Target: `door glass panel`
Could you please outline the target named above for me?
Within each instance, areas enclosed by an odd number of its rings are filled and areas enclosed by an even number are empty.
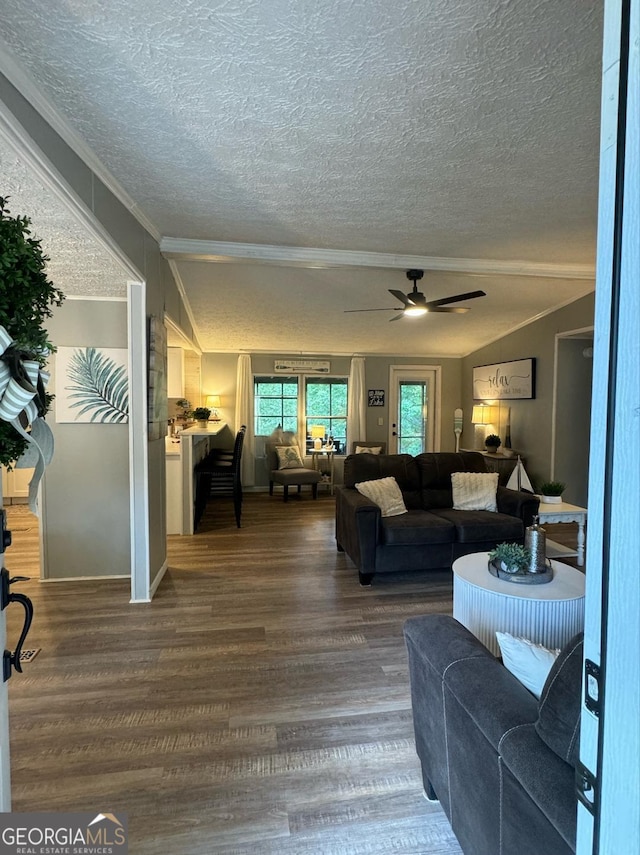
[[[398,453],[404,453],[414,455],[419,454],[426,450],[425,445],[427,414],[427,384],[422,381],[399,381],[398,431]]]

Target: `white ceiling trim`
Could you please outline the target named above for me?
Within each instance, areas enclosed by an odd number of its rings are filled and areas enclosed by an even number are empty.
[[[501,340],[514,333],[547,316],[552,314],[582,298],[585,294],[578,297],[569,299],[559,304],[554,305],[530,318],[529,318],[483,343],[480,348],[476,348],[461,355],[461,357],[465,358],[481,349]]]
[[[175,261],[169,260],[169,266],[173,276],[177,288],[182,299],[183,304],[192,328],[194,339],[194,349],[200,353],[203,352],[198,335],[198,326],[189,301],[179,270]]]
[[[126,208],[156,241],[160,241],[160,232],[97,157],[93,151],[76,133],[57,110],[43,95],[31,78],[13,59],[4,41],[0,37],[0,70],[6,77],[74,152]]]
[[[488,275],[512,275],[548,278],[587,280],[595,279],[595,267],[591,265],[489,259],[453,258],[356,251],[212,241],[164,237],[160,241],[161,252],[167,259],[217,263],[254,263],[304,267],[308,268],[367,267],[398,269],[416,268],[429,270]]]
[[[0,102],[0,134],[21,158],[25,160],[45,186],[49,188],[73,216],[96,240],[122,268],[123,274],[137,281],[143,281],[144,277],[141,273],[124,253],[95,215],[80,198],[29,135],[24,128],[3,102]]]
[[[184,332],[177,323],[173,320],[169,314],[165,310],[164,317],[165,326],[183,343],[183,349],[191,350],[195,352],[198,356],[202,355],[202,351]]]
[[[122,302],[126,303],[128,298],[125,296],[106,296],[84,295],[79,295],[65,294],[65,301],[83,301],[106,302]]]

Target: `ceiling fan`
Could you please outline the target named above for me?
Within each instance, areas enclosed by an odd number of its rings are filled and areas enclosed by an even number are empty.
[[[424,270],[410,269],[405,272],[407,277],[413,284],[412,291],[407,294],[395,289],[388,289],[390,293],[403,303],[401,313],[389,320],[395,321],[405,316],[416,317],[429,313],[467,313],[469,307],[452,307],[447,304],[485,296],[485,292],[480,290],[455,295],[431,301],[426,301],[424,294],[418,290],[416,282],[423,278]],[[393,308],[344,310],[348,312],[385,311],[397,311],[398,307]]]

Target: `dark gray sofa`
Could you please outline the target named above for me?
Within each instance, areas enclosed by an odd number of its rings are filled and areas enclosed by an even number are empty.
[[[484,456],[476,452],[448,453],[422,453],[415,457],[406,454],[390,455],[357,454],[346,457],[344,468],[344,484],[336,487],[336,538],[338,550],[345,552],[358,568],[361,585],[370,584],[374,574],[425,569],[450,569],[454,560],[462,555],[491,550],[499,542],[523,542],[525,526],[530,525],[539,505],[539,499],[531,493],[515,491],[499,486],[497,492],[497,512],[453,510],[451,476],[452,472],[487,472]],[[393,476],[399,484],[408,512],[399,516],[382,518],[379,507],[355,490],[355,483]]]
[[[550,671],[539,701],[470,633],[449,615],[432,615],[408,619],[404,631],[408,654],[416,748],[421,764],[425,796],[439,800],[466,855],[570,855],[575,849],[577,803],[574,786],[575,766],[578,756],[582,661],[582,634],[575,636],[563,650]]]

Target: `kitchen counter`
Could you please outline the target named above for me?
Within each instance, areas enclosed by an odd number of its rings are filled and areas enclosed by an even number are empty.
[[[170,436],[165,437],[167,506],[167,534],[194,534],[195,482],[195,467],[209,452],[215,444],[214,440],[227,426],[226,422],[219,422],[209,422],[206,428],[195,426],[184,430],[177,434],[180,442],[174,442]]]

